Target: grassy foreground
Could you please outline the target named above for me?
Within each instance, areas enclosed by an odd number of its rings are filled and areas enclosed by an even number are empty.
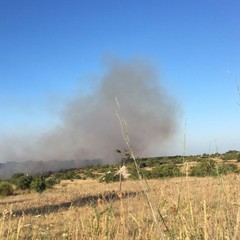
[[[163,238],[168,239],[239,239],[240,232],[238,229],[240,222],[240,175],[234,174],[221,177],[207,177],[203,178],[189,177],[154,180],[147,180],[150,188],[148,193],[151,199],[156,205],[156,209],[161,212],[164,222],[159,220],[159,226],[163,233],[162,237],[154,222],[140,185],[138,181],[127,181],[122,183],[122,192],[119,192],[119,183],[100,183],[94,180],[66,180],[41,194],[35,193],[20,192],[15,196],[6,197],[0,201],[0,239],[74,239],[78,240],[85,239],[159,239]]]

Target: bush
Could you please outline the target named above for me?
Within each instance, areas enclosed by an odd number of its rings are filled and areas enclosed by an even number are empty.
[[[29,176],[23,175],[25,176],[22,176],[17,179],[16,180],[15,182],[17,189],[26,190],[26,189],[30,189],[31,184],[33,180],[34,179],[30,176]]]
[[[222,159],[225,160],[233,160],[238,158],[239,152],[235,150],[231,150],[229,151],[224,154],[223,153]]]
[[[153,158],[150,158],[146,159],[145,163],[146,161],[146,167],[152,167],[156,165],[157,161],[157,159]]]
[[[193,176],[212,176],[217,175],[216,165],[215,161],[210,159],[211,160],[204,160],[200,162],[195,166],[192,167],[190,171],[190,175]]]
[[[104,182],[108,183],[113,182],[118,182],[120,178],[119,179],[119,175],[117,175],[113,172],[109,171],[107,173],[103,174],[103,175],[99,180],[99,182]]]
[[[153,178],[170,177],[177,177],[181,175],[180,171],[176,165],[172,164],[166,164],[164,165],[159,165],[154,168],[153,168],[152,172],[152,176]]]
[[[143,178],[148,179],[164,177],[177,177],[181,175],[181,173],[177,166],[174,164],[161,164],[161,163],[152,168],[152,170],[142,168],[138,169],[140,170],[140,174]],[[127,166],[128,172],[130,174],[130,178],[133,179],[139,179],[136,168],[134,164],[132,164]]]
[[[151,171],[149,170],[142,169],[141,168],[140,173],[144,179],[150,179],[154,178]]]
[[[4,197],[8,196],[13,195],[14,191],[12,186],[13,185],[7,182],[1,182],[0,185],[0,196]]]
[[[42,177],[37,177],[32,181],[31,186],[31,188],[38,192],[38,193],[42,193],[46,188],[46,183],[44,178]]]
[[[25,176],[25,174],[23,173],[16,173],[11,176],[11,180],[15,181],[16,180],[20,178],[21,177]]]
[[[54,177],[50,177],[45,180],[46,186],[46,188],[51,188],[55,185],[60,183],[60,180]]]
[[[134,179],[139,179],[137,171],[134,163],[130,163],[132,164],[128,164],[127,167],[128,173],[130,174],[130,178],[136,180]]]
[[[223,164],[218,167],[218,173],[221,174],[225,174],[237,172],[238,168],[236,164],[231,163],[229,164]]]
[[[84,175],[86,178],[90,178],[94,179],[96,177],[95,174],[94,174],[92,169],[88,169],[84,171]]]

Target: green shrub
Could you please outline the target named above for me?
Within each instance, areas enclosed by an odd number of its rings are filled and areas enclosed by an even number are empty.
[[[46,188],[51,188],[55,185],[60,183],[60,180],[54,177],[50,177],[46,179],[45,178]]]
[[[99,182],[103,182],[107,183],[114,182],[118,182],[120,178],[119,179],[119,175],[117,175],[113,172],[109,171],[107,173],[103,174],[99,180]]]
[[[94,179],[96,177],[95,174],[94,174],[92,169],[86,169],[88,170],[84,171],[84,174],[86,178],[93,178]]]
[[[234,150],[231,150],[222,155],[222,159],[225,160],[232,160],[237,159],[240,153],[238,151]]]
[[[228,163],[230,164],[221,164],[218,168],[218,173],[220,174],[224,174],[233,173],[237,171],[238,169],[237,165],[232,163]]]
[[[203,156],[201,157],[206,159],[210,157],[210,155],[205,153],[204,153],[201,155]]]
[[[140,174],[143,178],[148,179],[164,177],[177,177],[181,175],[181,173],[177,166],[174,164],[160,164],[156,165],[155,163],[155,167],[152,168],[152,170],[147,170],[143,168],[140,168]],[[131,179],[137,179],[139,178],[138,175],[136,168],[134,164],[129,164],[127,167]]]
[[[12,184],[3,181],[3,182],[0,183],[0,196],[4,197],[8,196],[13,195],[14,191],[12,185]]]
[[[157,161],[158,160],[153,158],[149,158],[145,160],[147,168],[148,167],[152,167],[156,165]]]
[[[151,171],[149,170],[141,169],[140,175],[141,174],[142,175],[144,179],[150,179],[154,178]]]
[[[25,176],[21,176],[15,180],[15,182],[17,189],[26,190],[26,189],[30,189],[31,184],[33,180],[33,177],[24,175]]]
[[[162,165],[159,165],[153,168],[152,171],[152,176],[153,178],[170,177],[177,177],[181,175],[180,171],[176,165],[172,164],[166,164]]]
[[[137,171],[134,163],[130,163],[132,164],[128,164],[127,167],[128,173],[130,174],[130,178],[136,180],[134,179],[139,179]]]
[[[31,188],[38,192],[38,193],[42,193],[46,188],[46,183],[44,178],[42,177],[35,177],[31,184]]]
[[[14,180],[12,181],[19,179],[21,177],[25,176],[25,174],[23,173],[16,173],[11,176],[11,180]]]
[[[197,165],[192,167],[190,171],[190,175],[193,176],[212,176],[217,175],[217,172],[216,165],[215,161],[210,159],[211,160],[204,160],[198,163]]]

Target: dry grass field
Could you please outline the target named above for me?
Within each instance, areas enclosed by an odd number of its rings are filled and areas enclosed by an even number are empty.
[[[212,177],[198,178],[190,177],[154,180],[148,180],[149,189],[147,191],[154,215],[151,214],[148,202],[139,181],[125,181],[122,185],[122,191],[119,193],[119,183],[99,183],[94,180],[84,180],[64,181],[41,194],[36,193],[20,192],[14,196],[4,198],[0,200],[0,239],[23,239],[46,240],[73,239],[77,240],[86,239],[140,239],[144,240],[153,239],[240,239],[240,191],[240,175],[235,174],[222,177]],[[155,216],[157,223],[153,221]]]

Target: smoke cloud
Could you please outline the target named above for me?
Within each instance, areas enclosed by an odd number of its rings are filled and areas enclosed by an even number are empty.
[[[152,155],[152,151],[160,153],[164,143],[172,138],[175,132],[177,127],[178,110],[174,100],[166,92],[160,85],[161,80],[153,68],[144,61],[136,60],[127,61],[115,60],[108,62],[106,72],[101,78],[97,87],[92,94],[85,97],[80,96],[69,102],[66,108],[61,115],[61,124],[48,132],[41,135],[34,140],[26,138],[23,143],[14,144],[9,139],[5,144],[0,146],[1,154],[1,162],[6,161],[23,161],[30,160],[34,161],[65,160],[72,160],[101,159],[105,163],[110,163],[114,162],[116,157],[115,149],[124,149],[126,145],[123,139],[119,122],[116,114],[117,108],[115,100],[117,96],[121,109],[121,113],[127,123],[129,137],[136,156],[147,156]]]

